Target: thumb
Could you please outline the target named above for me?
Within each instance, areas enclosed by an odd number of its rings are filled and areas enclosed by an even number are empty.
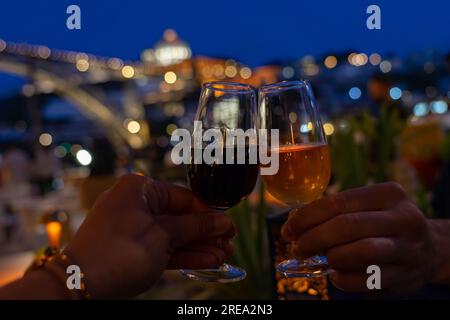
[[[160,222],[162,227],[165,229],[171,238],[172,242],[172,246],[174,249],[182,247],[191,243],[206,239],[225,236],[234,230],[234,226],[232,220],[226,215],[214,213],[202,213],[198,214],[190,214],[174,216],[163,216]]]

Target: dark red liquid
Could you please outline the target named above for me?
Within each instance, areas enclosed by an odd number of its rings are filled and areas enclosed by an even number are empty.
[[[221,210],[231,208],[247,197],[252,191],[256,182],[258,174],[258,164],[248,164],[248,148],[246,148],[246,159],[245,164],[197,164],[191,163],[188,167],[188,178],[190,186],[195,195],[201,199],[206,204],[212,208]],[[232,152],[236,153],[237,148],[225,148],[224,158],[227,152]],[[192,155],[194,154],[194,150],[192,150]]]

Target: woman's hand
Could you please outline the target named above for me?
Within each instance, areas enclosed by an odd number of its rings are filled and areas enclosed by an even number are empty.
[[[229,217],[215,213],[198,201],[188,189],[161,182],[142,176],[130,174],[123,177],[110,189],[101,195],[65,251],[80,268],[85,275],[87,288],[94,298],[130,297],[142,292],[155,283],[166,268],[212,268],[221,265],[233,252],[230,240],[235,234],[234,225]]]
[[[384,183],[346,191],[320,199],[292,212],[282,230],[283,237],[288,241],[295,241],[293,248],[294,255],[305,258],[320,253],[326,253],[330,268],[335,270],[330,277],[335,286],[346,291],[367,291],[366,281],[368,277],[366,270],[369,265],[378,265],[381,269],[381,288],[396,291],[408,291],[416,289],[431,281],[447,281],[449,255],[450,231],[448,222],[427,220],[397,183]]]

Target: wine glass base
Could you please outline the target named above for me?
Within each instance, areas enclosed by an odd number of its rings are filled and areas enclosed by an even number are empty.
[[[328,264],[327,260],[325,256],[316,256],[303,260],[299,260],[293,259],[285,260],[276,266],[276,270],[281,274],[286,277],[300,277],[309,278],[320,277],[329,274]]]
[[[246,276],[246,270],[228,264],[224,264],[217,269],[188,270],[186,269],[180,270],[180,273],[190,279],[208,282],[212,282],[227,283],[237,282],[243,280]]]

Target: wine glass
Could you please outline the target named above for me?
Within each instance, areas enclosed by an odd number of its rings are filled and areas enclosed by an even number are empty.
[[[266,189],[272,196],[291,207],[300,207],[320,197],[325,190],[329,182],[331,172],[329,150],[312,90],[309,81],[286,81],[261,87],[259,91],[259,122],[258,127],[269,130],[279,129],[279,146],[271,147],[271,140],[267,141],[270,152],[278,154],[279,159],[279,170],[273,175],[262,175],[262,179]],[[317,277],[328,273],[328,264],[325,256],[315,256],[304,260],[290,259],[284,261],[277,265],[277,271],[287,277]]]
[[[259,169],[256,157],[257,144],[255,140],[246,140],[240,144],[231,144],[234,140],[230,138],[235,129],[241,129],[245,132],[249,129],[256,133],[255,121],[256,117],[257,99],[256,89],[245,84],[226,82],[208,82],[203,85],[194,125],[193,135],[194,145],[191,149],[191,161],[187,168],[187,174],[190,187],[194,194],[202,201],[217,212],[224,214],[226,210],[236,205],[251,193],[256,183]],[[224,264],[217,269],[197,270],[181,270],[182,274],[192,279],[223,283],[240,281],[246,277],[246,271],[240,268],[228,264]],[[215,141],[218,145],[218,154],[213,150],[212,155],[216,157],[213,163],[205,162],[205,152],[208,145]],[[216,133],[220,133],[220,139],[213,139],[209,137],[200,142],[196,139],[211,128]],[[238,163],[239,153],[243,156],[244,163]],[[195,161],[196,154],[204,156],[199,161]],[[254,155],[254,161],[249,160]]]

